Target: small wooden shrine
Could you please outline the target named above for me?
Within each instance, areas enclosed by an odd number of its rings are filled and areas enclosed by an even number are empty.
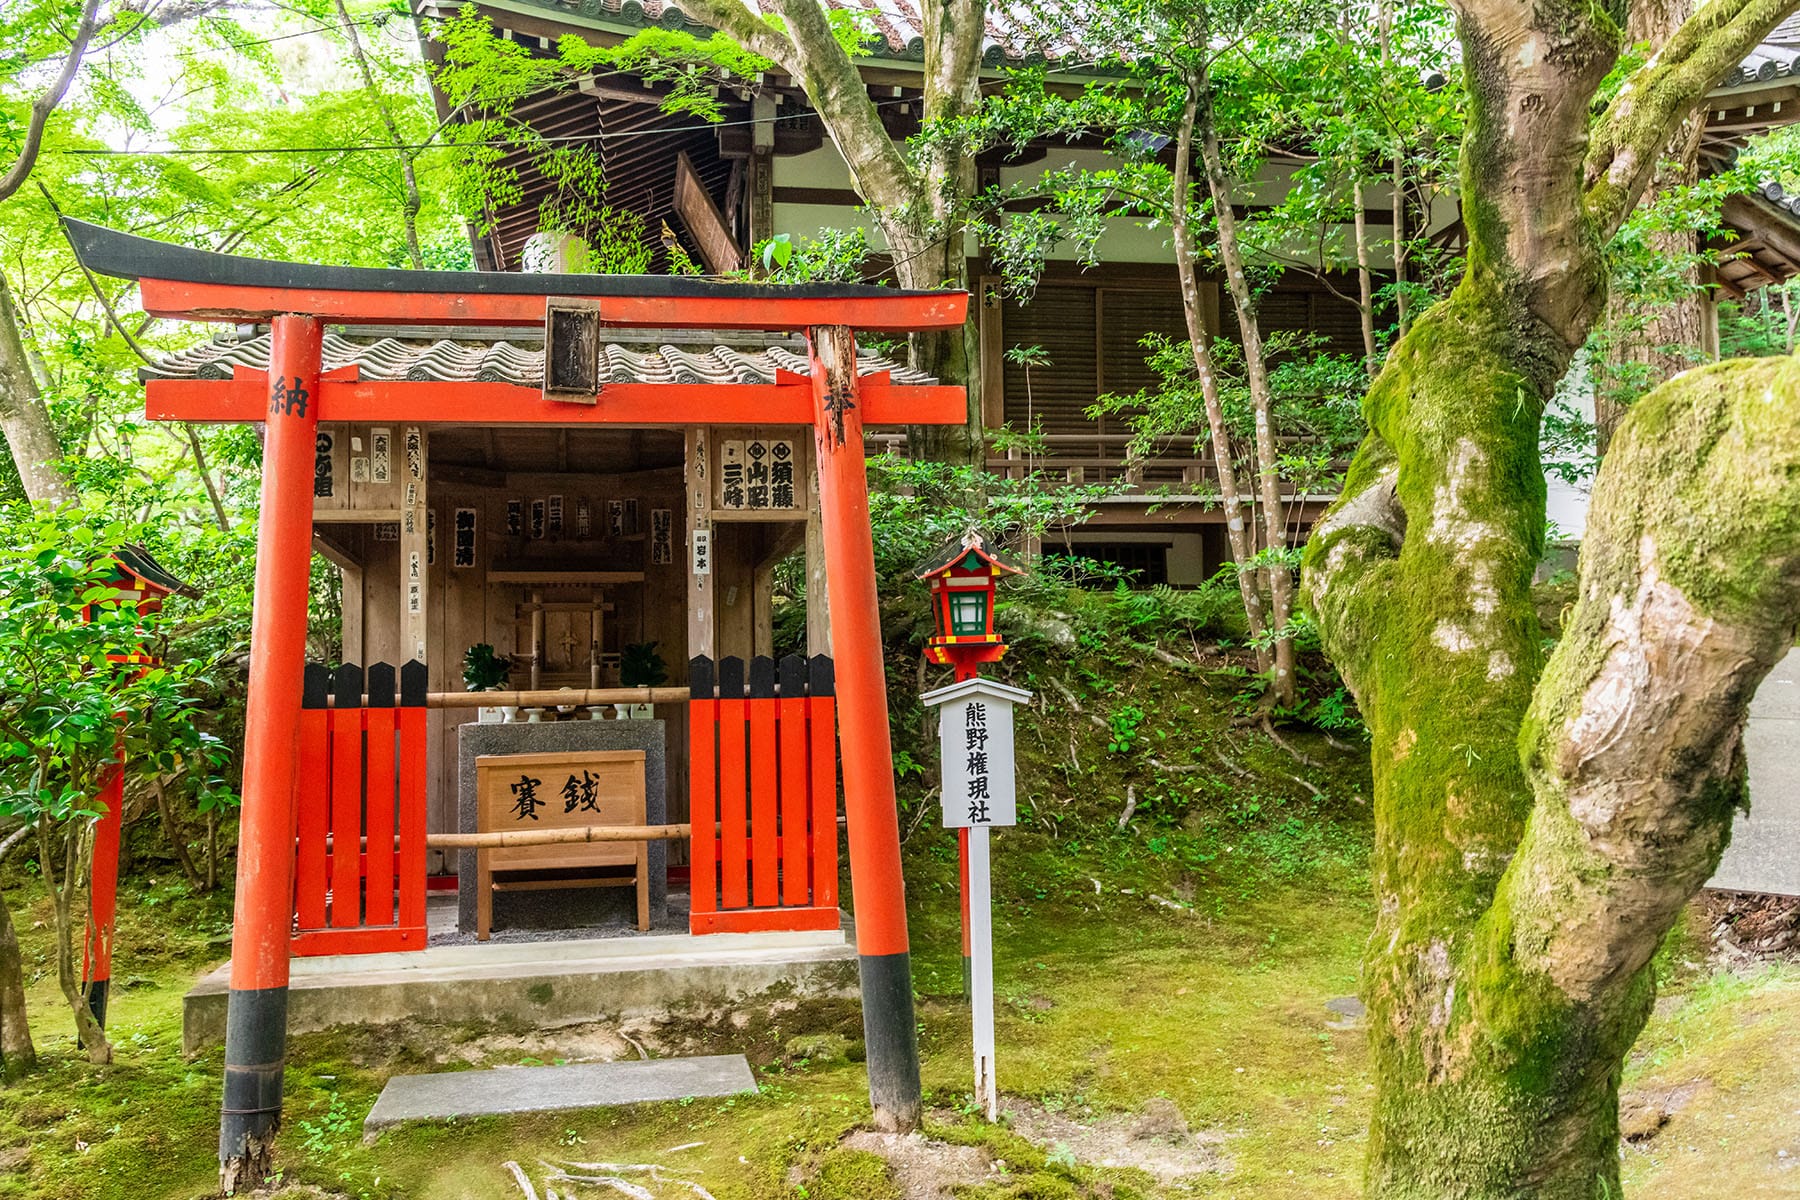
[[[162,365],[146,381],[151,419],[262,423],[265,435],[220,1153],[226,1192],[262,1177],[280,1115],[290,956],[423,947],[425,884],[432,852],[608,841],[690,843],[695,930],[806,929],[836,919],[838,785],[847,833],[871,1092],[879,1124],[916,1125],[920,1085],[864,453],[865,427],[963,422],[965,395],[858,352],[854,334],[960,327],[968,295],[843,285],[770,286],[675,278],[365,270],[254,260],[189,250],[70,221],[69,236],[87,270],[139,282],[144,311],[158,317],[231,323],[234,334]],[[475,831],[452,822],[452,728],[483,707],[588,708],[665,705],[671,806],[660,822]],[[308,569],[315,545],[346,571],[346,655],[402,665],[306,667]],[[773,661],[766,602],[774,562],[803,548],[809,576],[808,657]],[[502,645],[523,674],[510,691],[468,693],[459,688],[462,653],[474,644]],[[690,669],[690,685],[627,686],[623,668],[652,642]],[[761,348],[683,341],[685,330],[765,335]],[[631,861],[658,887],[656,855]]]

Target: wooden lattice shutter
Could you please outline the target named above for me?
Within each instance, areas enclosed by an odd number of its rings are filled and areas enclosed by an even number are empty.
[[[1041,285],[1023,308],[1008,304],[1003,316],[1004,350],[1041,345],[1052,365],[1030,368],[1030,411],[1048,435],[1092,433],[1096,425],[1084,414],[1098,393],[1097,296],[1092,287]],[[1022,432],[1028,427],[1027,383],[1026,368],[1011,362],[1003,363],[1004,420]]]

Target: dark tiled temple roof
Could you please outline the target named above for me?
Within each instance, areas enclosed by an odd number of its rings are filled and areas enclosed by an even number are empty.
[[[1080,52],[1066,32],[1076,23],[1046,21],[1043,8],[997,1],[987,7],[983,44],[983,64],[989,68],[1059,61]],[[610,22],[632,26],[707,32],[711,29],[683,9],[680,0],[524,0],[529,6],[572,21]],[[873,48],[877,58],[923,61],[925,50],[923,18],[914,0],[822,0],[827,7],[857,14],[880,43]],[[430,0],[425,7],[429,15],[449,16],[460,5],[452,0]],[[750,0],[756,6],[769,13],[779,12],[776,0]]]
[[[1760,83],[1764,84],[1800,74],[1800,13],[1783,20],[1721,83],[1720,87],[1731,88]]]
[[[1042,64],[1086,56],[1073,32],[1080,27],[1080,6],[1067,4],[1071,20],[1048,21],[1045,8],[997,0],[986,9],[982,62],[988,68]],[[574,21],[586,20],[707,33],[711,28],[684,11],[679,0],[522,0],[526,5]],[[923,61],[925,49],[923,18],[914,0],[821,0],[829,8],[859,14],[879,43],[873,49],[877,57]],[[1784,20],[1719,86],[1729,88],[1800,74],[1800,13]],[[451,16],[461,0],[426,0],[425,9],[430,15]],[[776,0],[749,0],[764,12],[779,12]]]
[[[498,382],[536,388],[543,384],[542,341],[525,336],[498,339],[436,336],[419,329],[420,337],[366,336],[328,332],[323,339],[323,366],[327,371],[355,364],[362,379],[385,381]],[[602,381],[613,383],[688,383],[773,384],[777,369],[805,375],[810,370],[803,352],[790,345],[705,346],[698,344],[631,345],[603,344]],[[139,369],[143,380],[176,378],[229,379],[237,365],[265,371],[269,362],[270,334],[262,330],[244,339],[227,333],[162,358],[155,366]],[[895,382],[912,385],[935,383],[930,376],[877,354],[861,351],[857,362],[860,375],[891,371]]]

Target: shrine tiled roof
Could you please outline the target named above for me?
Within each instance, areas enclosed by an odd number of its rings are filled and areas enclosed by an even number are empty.
[[[543,382],[543,342],[526,336],[500,338],[367,336],[328,332],[323,337],[322,356],[325,371],[355,365],[362,379],[381,381],[495,382],[538,388]],[[778,369],[804,375],[810,370],[804,352],[793,345],[609,344],[602,345],[601,381],[608,383],[773,384]],[[235,365],[265,371],[270,357],[270,334],[260,330],[245,338],[226,333],[162,358],[154,366],[140,368],[140,379],[230,379]],[[860,350],[857,369],[863,376],[891,370],[894,382],[907,385],[934,384],[933,377],[878,354]]]

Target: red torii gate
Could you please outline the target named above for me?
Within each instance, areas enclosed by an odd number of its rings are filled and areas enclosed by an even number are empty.
[[[231,380],[159,380],[147,384],[147,415],[154,420],[266,423],[256,569],[220,1149],[224,1191],[266,1176],[281,1110],[294,867],[293,810],[311,549],[315,433],[320,420],[569,425],[805,424],[814,427],[840,742],[853,749],[842,765],[871,1099],[878,1127],[911,1130],[919,1120],[921,1092],[864,452],[864,424],[957,424],[967,418],[964,389],[858,379],[854,331],[904,332],[961,327],[967,315],[967,292],[909,291],[869,286],[724,284],[680,277],[539,275],[339,268],[244,258],[186,249],[70,220],[64,222],[79,259],[90,272],[140,282],[143,309],[152,316],[185,320],[270,321],[273,344],[268,372],[237,368]],[[807,332],[810,376],[781,374],[770,384],[605,384],[594,403],[569,403],[511,383],[363,382],[352,369],[322,373],[321,340],[326,323],[543,327],[553,299],[596,309],[600,326]]]

